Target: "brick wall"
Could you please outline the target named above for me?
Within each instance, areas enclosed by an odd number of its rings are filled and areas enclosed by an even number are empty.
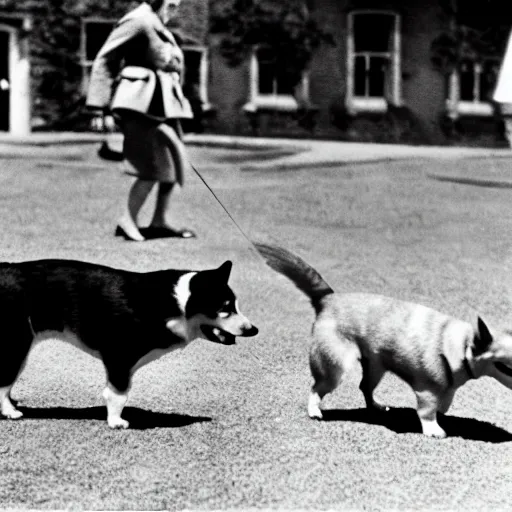
[[[323,45],[314,56],[309,69],[311,102],[319,108],[314,136],[348,140],[417,143],[465,143],[464,136],[468,143],[500,144],[499,119],[488,117],[462,119],[458,122],[459,132],[456,139],[446,128],[446,77],[433,67],[431,60],[431,45],[437,35],[448,27],[449,21],[439,2],[424,0],[315,0],[310,3],[311,12],[321,26],[333,35],[335,40],[335,46]],[[345,110],[345,99],[347,84],[347,14],[354,9],[392,10],[400,15],[401,52],[400,75],[403,106],[389,109],[385,114],[366,113],[352,116]],[[248,119],[242,108],[248,97],[249,80],[247,62],[234,69],[228,68],[216,52],[215,40],[211,39],[213,70],[210,84],[211,100],[217,108],[216,122],[213,126],[216,131],[231,133],[248,133]],[[264,135],[304,135],[292,116],[261,114],[260,133]]]
[[[208,37],[209,17],[209,8],[207,0],[182,0],[179,15],[179,24],[185,33],[192,35],[202,43],[206,43]]]
[[[80,125],[83,100],[81,87],[82,79],[82,70],[80,66],[80,30],[82,17],[95,17],[118,18],[140,2],[131,0],[0,0],[0,14],[30,14],[33,26],[29,36],[29,42],[31,66],[31,86],[32,116],[34,128],[47,128],[70,129]],[[206,42],[208,29],[208,3],[204,0],[183,0],[179,17],[177,21],[182,31],[202,43]]]
[[[447,23],[437,2],[417,0],[313,0],[311,9],[320,24],[335,36],[336,46],[322,46],[314,57],[310,67],[310,99],[319,109],[315,135],[356,140],[377,140],[384,135],[390,135],[401,141],[446,142],[442,124],[445,107],[445,78],[432,67],[430,60],[430,44]],[[30,14],[33,21],[32,31],[28,34],[31,65],[31,93],[33,126],[42,129],[71,129],[85,125],[81,107],[83,100],[81,87],[82,71],[80,64],[80,22],[82,17],[101,17],[118,18],[140,2],[132,0],[0,0],[0,14]],[[359,116],[334,125],[333,112],[343,118],[344,99],[346,84],[346,33],[347,12],[353,8],[394,8],[401,14],[402,32],[402,89],[406,112],[398,111],[387,117]],[[210,64],[208,84],[209,99],[215,109],[215,116],[208,126],[211,131],[223,133],[250,133],[247,116],[243,113],[243,106],[248,99],[249,67],[247,62],[235,68],[229,68],[217,51],[218,39],[208,34],[209,14],[209,0],[182,0],[178,22],[182,31],[210,48]],[[469,138],[496,137],[496,120],[490,119],[476,119],[460,124]],[[303,135],[294,120],[281,116],[274,116],[262,124],[268,134]]]

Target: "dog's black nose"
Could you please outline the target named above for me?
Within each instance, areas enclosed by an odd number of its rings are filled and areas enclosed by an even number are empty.
[[[242,336],[247,337],[251,337],[257,335],[259,331],[257,327],[253,325],[249,326],[251,327],[245,328],[244,328]]]

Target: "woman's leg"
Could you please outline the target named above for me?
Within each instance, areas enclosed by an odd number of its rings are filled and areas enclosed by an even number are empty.
[[[172,227],[169,221],[169,217],[171,198],[175,183],[160,183],[159,185],[154,214],[150,224],[147,228],[140,229],[145,238],[151,239],[154,238],[169,238],[173,237],[180,238],[193,238],[197,235],[189,229],[176,229]]]
[[[118,223],[118,225],[124,233],[126,237],[134,241],[144,241],[145,239],[141,234],[137,225],[137,218],[140,211],[152,189],[155,183],[154,181],[136,179],[129,192],[127,204],[125,209]]]
[[[175,183],[160,183],[158,189],[154,214],[150,224],[151,227],[168,227],[169,225],[168,220],[170,209],[171,198]]]
[[[177,230],[171,227],[169,219],[170,215],[171,197],[176,184],[183,185],[185,168],[187,163],[185,146],[180,138],[181,130],[179,122],[177,121],[171,125],[167,124],[162,124],[157,128],[158,136],[163,138],[162,142],[163,146],[164,154],[160,155],[161,160],[160,165],[174,167],[174,178],[176,181],[159,183],[155,209],[153,217],[149,226],[148,230],[144,230],[145,235],[149,238],[169,237],[173,236],[185,238],[190,238],[196,236],[191,230]]]

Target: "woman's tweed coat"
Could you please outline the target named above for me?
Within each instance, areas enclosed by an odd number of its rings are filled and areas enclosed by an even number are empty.
[[[192,110],[182,91],[180,77],[183,73],[183,54],[171,32],[167,30],[149,4],[143,2],[118,22],[97,55],[93,64],[86,104],[91,109],[111,110],[120,115],[120,126],[124,136],[124,156],[132,164],[134,171],[128,174],[134,174],[141,179],[183,184],[186,164],[186,150],[169,119],[192,118]]]
[[[122,18],[116,25],[95,59],[92,68],[86,104],[89,108],[106,109],[126,109],[147,113],[154,97],[157,80],[160,82],[163,107],[162,117],[169,118],[192,117],[190,106],[183,94],[179,78],[183,68],[183,54],[171,32],[167,30],[149,4],[143,3]]]

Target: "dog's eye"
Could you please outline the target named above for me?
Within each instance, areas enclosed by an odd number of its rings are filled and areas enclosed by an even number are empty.
[[[226,318],[230,316],[234,311],[233,306],[230,302],[226,302],[218,311],[217,313],[220,318]]]

